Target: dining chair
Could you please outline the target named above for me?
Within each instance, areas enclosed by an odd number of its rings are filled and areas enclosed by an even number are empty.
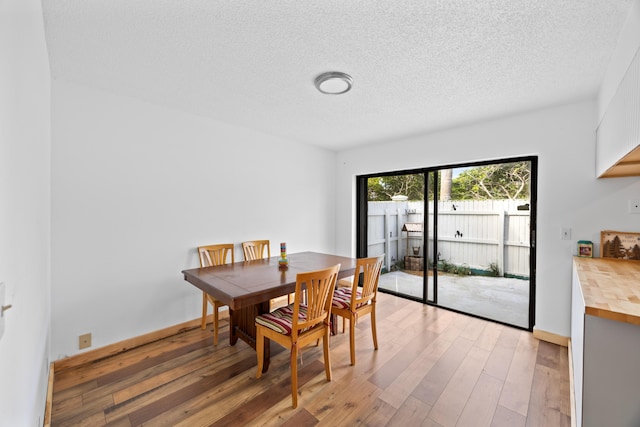
[[[265,257],[265,248],[266,250],[267,258],[271,258],[270,251],[270,240],[255,240],[253,241],[247,241],[242,243],[242,247],[245,261],[247,261],[260,259]]]
[[[270,240],[255,240],[253,241],[247,241],[242,243],[242,247],[245,261],[250,261],[260,259],[265,257],[265,251],[267,259],[271,257],[270,252]],[[293,299],[293,294],[289,294],[287,298],[281,297],[275,298],[270,301],[270,310],[291,303]]]
[[[370,314],[374,349],[378,349],[375,312],[378,283],[384,259],[384,255],[374,257],[357,259],[354,278],[350,287],[338,287],[334,295],[332,309],[332,315],[341,316],[343,319],[343,333],[345,320],[349,319],[350,351],[351,365],[355,365],[355,322],[363,315]]]
[[[231,263],[234,263],[234,244],[216,244],[214,245],[201,246],[197,248],[201,267],[206,267],[226,264],[229,253],[231,256]],[[206,329],[207,319],[208,304],[213,305],[214,346],[218,344],[219,319],[218,314],[218,308],[225,306],[225,304],[203,291],[201,329]]]
[[[256,330],[256,345],[258,366],[256,378],[260,378],[262,374],[264,351],[264,339],[267,338],[290,350],[291,383],[293,409],[297,407],[297,396],[298,392],[297,379],[297,362],[298,352],[304,347],[312,343],[317,343],[319,339],[323,338],[323,347],[325,371],[327,381],[331,381],[331,369],[329,349],[330,317],[333,296],[340,263],[330,268],[302,273],[298,273],[296,277],[296,285],[293,303],[269,313],[257,316],[255,320]],[[304,288],[306,291],[306,304],[302,304]]]

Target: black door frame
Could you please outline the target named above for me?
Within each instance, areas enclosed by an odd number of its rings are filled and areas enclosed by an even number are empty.
[[[434,200],[438,200],[438,171],[444,169],[481,166],[492,164],[509,163],[527,161],[531,163],[530,191],[530,224],[529,229],[530,235],[529,284],[529,323],[528,328],[524,328],[491,319],[485,319],[521,329],[532,331],[535,323],[536,296],[536,266],[537,192],[538,156],[532,156],[516,157],[455,164],[443,165],[432,167],[386,172],[356,176],[356,257],[368,257],[367,248],[368,206],[367,187],[368,179],[374,177],[419,174],[424,174],[426,196],[424,201],[425,223],[428,216],[428,200],[429,176],[434,176]],[[428,295],[427,262],[424,262],[424,287],[422,299],[381,289],[381,292],[393,294],[403,298],[411,299],[419,302],[458,312],[460,311],[450,308],[437,305],[437,273],[434,274],[434,302],[428,301]],[[437,243],[437,203],[434,203],[434,222],[433,226],[434,246],[431,250],[435,250]],[[467,312],[463,313],[475,317],[484,318]],[[428,222],[425,228],[425,236],[428,235]]]

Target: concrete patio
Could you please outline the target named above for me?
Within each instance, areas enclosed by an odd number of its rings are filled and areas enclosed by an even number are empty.
[[[529,281],[520,279],[499,277],[475,276],[463,276],[438,273],[438,305],[471,314],[517,326],[528,329],[529,295]],[[423,277],[398,271],[394,271],[381,275],[378,288],[416,297],[422,298]],[[431,289],[432,277],[429,277],[430,284],[429,289]],[[431,292],[428,298],[432,299]]]

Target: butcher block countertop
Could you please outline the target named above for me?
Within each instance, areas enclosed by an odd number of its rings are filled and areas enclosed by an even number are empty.
[[[622,322],[640,325],[640,261],[622,260],[603,258],[586,258],[574,257],[574,264],[576,268],[585,304],[585,313],[590,315]]]

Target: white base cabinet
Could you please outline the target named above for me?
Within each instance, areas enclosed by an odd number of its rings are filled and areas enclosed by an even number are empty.
[[[582,290],[577,271],[574,265],[572,293],[571,338],[574,393],[575,397],[576,425],[586,427],[636,427],[640,426],[640,326],[587,314]]]

